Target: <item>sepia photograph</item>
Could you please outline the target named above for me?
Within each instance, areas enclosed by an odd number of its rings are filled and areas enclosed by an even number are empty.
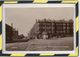
[[[63,6],[54,6],[50,7],[46,5],[47,6],[42,5],[44,6],[39,7],[39,4],[38,6],[34,5],[33,6],[29,7],[31,6],[20,7],[22,6],[17,7],[19,6],[6,7],[4,8],[4,12],[2,12],[6,15],[4,16],[5,22],[5,42],[4,40],[5,46],[5,50],[8,51],[73,51],[74,49],[74,45],[75,39],[74,41],[75,35],[74,37],[75,28],[74,30],[75,25],[74,18],[75,14],[74,7],[72,6],[65,6],[67,5]]]

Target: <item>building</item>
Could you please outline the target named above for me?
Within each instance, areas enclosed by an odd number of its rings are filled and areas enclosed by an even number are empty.
[[[28,39],[33,39],[37,38],[37,37],[39,33],[39,26],[38,28],[39,24],[37,21],[33,26],[28,34]]]
[[[8,43],[9,42],[13,42],[13,40],[12,35],[13,37],[12,27],[7,24],[6,25],[6,42]]]
[[[53,37],[58,37],[56,38],[63,37],[73,36],[73,20],[66,21],[64,20],[52,20],[44,19],[42,20],[36,20],[36,22],[29,33],[28,36],[30,39],[36,39],[34,38],[41,39],[45,39],[43,38],[49,39]]]
[[[12,23],[11,26],[7,24],[6,25],[6,43],[8,43],[16,41],[18,38],[18,32],[15,28],[14,30]]]
[[[17,41],[18,37],[19,39],[18,31],[15,29],[13,29],[13,41]]]

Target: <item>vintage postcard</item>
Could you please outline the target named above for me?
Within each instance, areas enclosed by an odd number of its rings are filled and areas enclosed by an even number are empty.
[[[9,4],[4,4],[3,7],[3,28],[5,28],[5,30],[3,30],[3,49],[4,47],[3,51],[6,52],[11,53],[11,52],[32,53],[74,53],[75,51],[76,36],[74,35],[76,34],[75,27],[75,5],[73,4],[11,4],[13,5]],[[64,52],[65,51],[67,52]]]

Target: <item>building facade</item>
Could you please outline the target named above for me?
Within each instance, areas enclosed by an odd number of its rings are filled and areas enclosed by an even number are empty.
[[[6,43],[10,43],[16,41],[18,38],[19,37],[18,32],[17,30],[13,28],[13,25],[9,26],[11,25],[6,24]]]
[[[12,27],[7,24],[6,25],[6,43],[10,42],[14,42],[13,41],[12,35],[13,37]]]
[[[45,38],[48,39],[55,37],[60,38],[58,37],[62,37],[73,36],[73,20],[66,21],[64,20],[52,20],[45,19],[41,20],[37,20],[36,22],[29,33],[28,37],[29,35],[29,38],[34,39],[34,38],[41,39]]]

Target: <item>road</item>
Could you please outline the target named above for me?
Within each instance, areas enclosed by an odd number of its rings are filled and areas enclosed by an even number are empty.
[[[61,38],[55,39],[57,38],[53,39],[47,39],[49,40],[43,39],[37,39],[31,40],[28,42],[24,42],[10,43],[6,44],[6,50],[19,51],[19,50],[22,51],[58,51],[69,50],[73,50],[73,44],[74,46],[73,41],[74,43],[73,37],[64,37],[66,38]]]

